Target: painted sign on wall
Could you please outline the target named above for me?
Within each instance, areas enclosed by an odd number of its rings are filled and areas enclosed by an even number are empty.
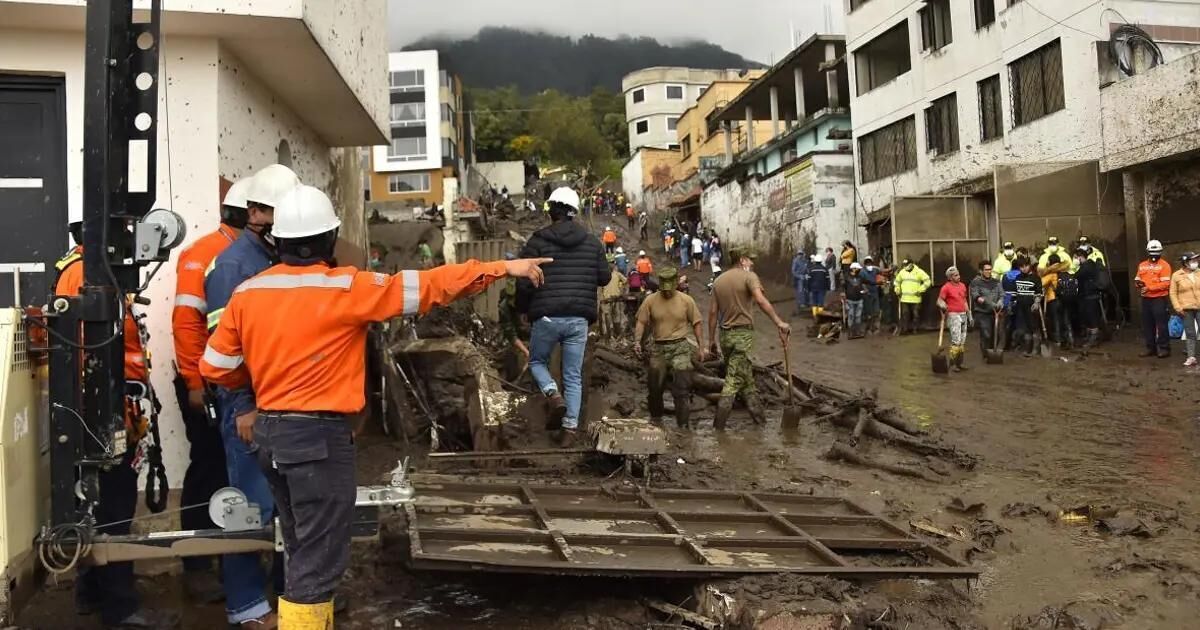
[[[787,193],[787,207],[791,209],[804,209],[813,203],[813,197],[814,172],[811,158],[803,161],[785,172],[785,177]]]

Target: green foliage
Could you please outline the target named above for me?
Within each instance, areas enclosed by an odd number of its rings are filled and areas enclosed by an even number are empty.
[[[475,129],[475,145],[477,158],[482,161],[497,161],[513,159],[523,159],[527,156],[513,154],[509,146],[513,138],[522,133],[528,126],[528,113],[523,111],[526,106],[525,101],[513,85],[494,89],[480,89],[468,88]]]

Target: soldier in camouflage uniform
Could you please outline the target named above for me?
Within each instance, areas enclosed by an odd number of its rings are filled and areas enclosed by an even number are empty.
[[[511,362],[506,359],[506,378],[515,378],[522,372],[524,367],[529,360],[530,353],[525,342],[528,338],[528,331],[522,324],[516,298],[517,294],[516,280],[510,277],[501,289],[498,305],[498,316],[501,333],[507,345],[516,353]],[[515,260],[515,255],[508,252],[505,256],[506,260]]]
[[[752,270],[756,253],[750,246],[731,249],[731,257],[736,266],[724,272],[714,281],[709,317],[709,334],[713,348],[719,348],[725,358],[726,368],[725,381],[714,422],[714,429],[723,430],[732,411],[735,396],[741,396],[753,420],[760,425],[766,422],[765,414],[756,392],[752,363],[752,355],[754,344],[754,305],[772,319],[781,334],[786,337],[790,334],[790,325],[780,318],[764,295],[761,281]],[[717,337],[718,324],[721,332]]]
[[[639,357],[643,355],[642,344],[648,328],[653,338],[648,375],[648,404],[652,421],[660,422],[663,414],[663,392],[665,383],[670,379],[677,423],[681,429],[689,427],[691,381],[697,350],[702,347],[702,316],[693,299],[677,290],[678,274],[676,268],[663,268],[658,274],[659,290],[645,299],[636,315],[635,338],[635,351]],[[689,332],[695,335],[694,341],[688,337]],[[700,352],[702,362],[707,354]]]

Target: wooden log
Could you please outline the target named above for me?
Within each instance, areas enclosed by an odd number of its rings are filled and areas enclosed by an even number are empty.
[[[693,373],[691,379],[693,391],[705,393],[720,392],[724,387],[724,379],[718,378],[697,373]]]
[[[594,354],[595,358],[627,371],[636,372],[642,368],[641,364],[630,361],[614,351],[603,346],[598,345],[594,347]]]
[[[878,423],[868,422],[863,429],[863,433],[872,437],[883,440],[917,454],[928,456],[933,456],[946,458],[956,462],[960,461],[963,455],[953,449],[923,441],[886,426],[882,426]],[[857,426],[858,420],[844,417],[844,413],[826,415],[820,419],[826,419],[836,425],[853,431]]]
[[[871,415],[865,407],[859,407],[858,412],[858,419],[853,429],[850,440],[850,446],[856,446],[864,430],[871,421]]]
[[[927,432],[903,419],[895,409],[877,409],[874,415],[875,421],[882,423],[910,435],[917,436],[926,434]]]
[[[812,397],[803,392],[792,383],[788,383],[785,377],[774,371],[765,372],[782,388],[785,395],[788,389],[790,388],[795,399],[802,401],[807,401],[812,399]]]
[[[898,475],[911,477],[932,482],[937,481],[921,471],[903,466],[871,460],[854,451],[849,447],[835,442],[825,456],[829,459],[880,470]]]

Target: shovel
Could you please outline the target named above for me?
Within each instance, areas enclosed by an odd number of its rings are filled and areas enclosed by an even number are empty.
[[[788,387],[786,387],[788,395],[787,405],[784,407],[781,422],[783,428],[790,429],[794,429],[798,427],[802,413],[802,409],[796,406],[794,402],[794,392],[792,376],[792,372],[790,367],[789,336],[781,332],[780,337],[783,350],[784,361]]]
[[[1044,313],[1045,309],[1045,303],[1043,298],[1042,306],[1039,310],[1039,314],[1041,325],[1041,330],[1042,334],[1039,345],[1039,354],[1044,358],[1052,358],[1053,355],[1051,345],[1047,335]]]
[[[947,374],[949,370],[948,358],[945,350],[943,346],[943,341],[946,318],[945,311],[941,316],[937,348],[935,352],[931,354],[931,365],[933,373],[942,374]]]
[[[994,332],[993,330],[994,341],[992,349],[985,350],[985,358],[987,363],[993,365],[1003,364],[1004,352],[999,346],[1000,336],[1000,322],[1001,320],[1000,311],[996,309],[994,320]]]

